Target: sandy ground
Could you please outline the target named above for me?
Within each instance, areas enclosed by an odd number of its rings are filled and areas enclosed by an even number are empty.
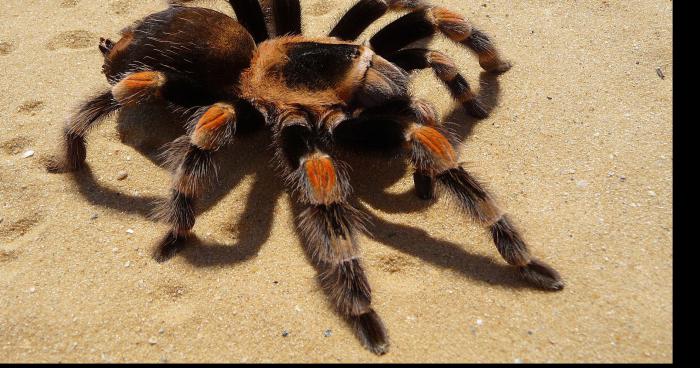
[[[170,362],[668,362],[672,360],[672,1],[434,1],[459,11],[492,36],[515,67],[496,81],[482,75],[473,55],[439,37],[432,46],[455,56],[470,82],[483,81],[482,92],[495,108],[490,118],[477,122],[465,116],[429,71],[417,74],[415,93],[434,102],[446,119],[462,124],[465,141],[460,150],[471,171],[482,178],[521,227],[535,254],[558,268],[568,284],[564,292],[552,293],[531,289],[501,260],[485,232],[455,211],[444,198],[432,206],[414,199],[410,170],[402,161],[362,156],[353,159],[353,182],[363,208],[373,217],[372,237],[362,237],[363,254],[374,293],[374,304],[389,329],[393,349],[381,358],[364,350],[321,292],[294,228],[294,212],[287,194],[269,165],[268,138],[264,132],[243,138],[227,151],[220,185],[205,196],[195,230],[200,240],[168,263],[158,265],[151,257],[152,246],[168,227],[147,217],[153,200],[168,195],[169,174],[154,157],[160,145],[178,134],[177,125],[156,108],[127,111],[111,119],[89,136],[88,169],[74,175],[47,175],[42,162],[56,151],[63,122],[83,96],[107,85],[100,72],[101,56],[96,46],[100,35],[116,38],[120,28],[166,6],[162,0],[0,0],[0,362],[121,362],[125,361]],[[352,1],[303,0],[306,34],[325,35]],[[231,13],[224,1],[191,2]],[[372,27],[363,39],[398,15],[391,15]],[[120,170],[129,172],[127,180],[116,180]]]

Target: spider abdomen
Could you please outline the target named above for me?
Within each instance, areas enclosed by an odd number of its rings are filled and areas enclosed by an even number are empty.
[[[105,63],[102,69],[110,82],[117,82],[126,74],[141,70],[148,70],[181,76],[180,78],[195,83],[214,98],[224,94],[233,94],[241,73],[249,65],[255,46],[253,39],[243,26],[225,14],[209,9],[185,7],[171,7],[163,11],[150,15],[122,32],[122,39],[105,51]]]

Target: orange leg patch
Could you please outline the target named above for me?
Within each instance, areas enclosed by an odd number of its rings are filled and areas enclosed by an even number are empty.
[[[317,156],[307,160],[304,164],[304,169],[310,186],[312,190],[311,199],[320,204],[329,204],[335,201],[335,191],[337,179],[335,168],[330,158],[326,156]]]
[[[120,104],[125,105],[136,103],[142,99],[158,94],[158,90],[165,82],[165,77],[161,72],[146,71],[131,74],[123,79],[113,87],[112,92],[113,96]]]
[[[415,130],[414,136],[420,143],[436,156],[449,161],[456,161],[456,155],[454,149],[445,136],[435,129],[427,126],[423,126]]]
[[[472,29],[471,25],[461,15],[444,8],[435,7],[431,9],[432,13],[436,20],[440,30],[452,40],[456,42],[461,42],[468,38],[471,35]]]
[[[454,149],[450,143],[444,135],[434,128],[427,126],[418,126],[413,132],[413,139],[420,144],[445,166],[442,169],[448,168],[454,166],[457,157]]]
[[[225,104],[215,104],[206,111],[199,120],[192,135],[192,143],[201,148],[209,150],[216,148],[221,142],[216,138],[220,137],[225,125],[235,120],[236,115],[233,107]]]

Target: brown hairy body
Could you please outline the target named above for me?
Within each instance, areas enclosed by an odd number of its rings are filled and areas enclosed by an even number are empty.
[[[102,39],[99,48],[106,58],[102,69],[111,87],[88,99],[68,122],[63,134],[64,153],[48,165],[51,172],[75,171],[84,166],[88,130],[122,107],[159,99],[186,115],[187,133],[170,144],[164,154],[172,171],[171,195],[159,206],[158,215],[172,227],[155,248],[154,258],[161,263],[172,257],[187,243],[195,222],[195,203],[216,171],[212,155],[233,140],[237,125],[260,118],[271,131],[280,175],[304,209],[297,223],[310,254],[320,271],[319,281],[340,314],[350,322],[362,344],[377,355],[387,352],[389,345],[387,331],[371,303],[371,289],[360,260],[357,235],[364,230],[364,215],[351,204],[351,188],[344,163],[334,156],[334,145],[343,141],[342,131],[357,130],[386,146],[401,146],[415,169],[414,176],[418,197],[431,200],[438,186],[469,216],[489,230],[498,251],[507,262],[518,268],[525,279],[544,289],[560,290],[564,284],[556,271],[533,256],[516,228],[479,181],[460,166],[454,141],[429,103],[413,98],[409,89],[411,70],[430,68],[469,113],[480,118],[488,113],[448,55],[425,49],[405,48],[412,42],[439,32],[476,53],[482,67],[492,73],[503,73],[510,68],[487,37],[458,14],[417,0],[361,0],[349,10],[327,37],[311,38],[302,36],[299,0],[272,0],[277,36],[271,39],[258,0],[230,0],[239,21],[213,10],[175,6],[151,15],[125,29],[119,42]],[[409,10],[408,14],[388,25],[364,45],[354,40],[369,24],[390,10]]]

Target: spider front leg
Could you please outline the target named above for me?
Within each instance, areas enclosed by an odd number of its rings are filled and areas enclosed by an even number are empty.
[[[63,130],[63,153],[61,157],[51,159],[46,167],[49,172],[69,172],[78,170],[83,167],[86,156],[86,137],[90,130],[96,126],[111,114],[117,111],[124,106],[137,104],[149,101],[155,98],[162,98],[168,101],[178,103],[182,101],[198,101],[205,94],[199,93],[201,89],[184,77],[153,71],[143,71],[130,74],[124,77],[109,90],[102,91],[80,105],[79,109],[68,121]]]
[[[545,289],[554,290],[559,290],[563,288],[564,284],[558,272],[543,262],[531,256],[526,243],[510,219],[501,211],[492,197],[478,180],[457,163],[457,155],[452,145],[438,126],[429,126],[418,124],[410,124],[406,130],[406,138],[411,148],[411,160],[417,171],[424,174],[434,180],[447,191],[466,213],[489,230],[497,249],[506,262],[517,267],[524,278],[530,282]]]
[[[173,176],[170,197],[159,206],[156,215],[170,225],[171,229],[158,245],[153,257],[159,262],[166,261],[183,248],[195,223],[195,201],[201,194],[204,187],[216,174],[216,167],[212,157],[215,152],[230,141],[234,133],[236,122],[236,111],[233,105],[226,103],[217,103],[205,109],[195,116],[195,122],[190,129],[191,133],[178,139],[172,143],[166,153],[167,162],[173,171]]]
[[[319,268],[321,286],[330,297],[339,313],[351,323],[356,334],[366,348],[377,354],[383,354],[388,351],[389,342],[385,327],[379,316],[371,307],[371,290],[360,259],[356,235],[363,230],[361,213],[347,202],[350,191],[350,186],[342,164],[332,157],[321,148],[324,144],[319,139],[318,134],[301,114],[292,113],[283,118],[275,139],[278,150],[278,156],[285,170],[287,181],[295,190],[297,199],[305,208],[300,217],[299,226],[310,253]]]

